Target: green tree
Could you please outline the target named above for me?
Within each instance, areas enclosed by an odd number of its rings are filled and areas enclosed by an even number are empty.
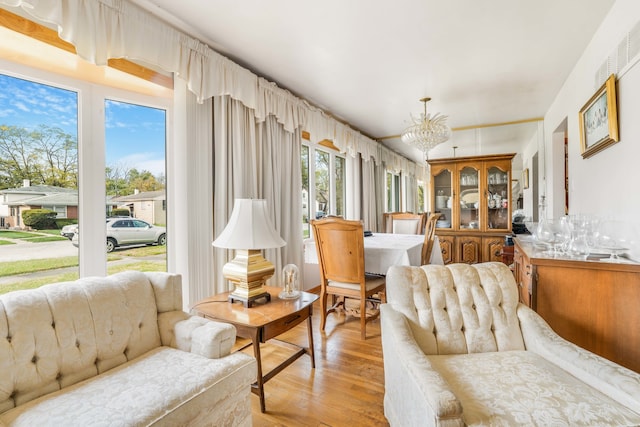
[[[133,193],[137,190],[143,192],[160,190],[164,188],[164,185],[160,183],[152,173],[146,170],[140,172],[134,168],[129,171],[128,178],[129,188],[129,194]]]
[[[162,173],[157,177],[147,170],[139,171],[135,168],[130,168],[121,163],[117,163],[106,168],[106,189],[107,195],[114,196],[122,196],[134,194],[136,190],[143,192],[160,190],[165,188],[165,178]]]
[[[129,168],[120,162],[105,168],[106,190],[106,194],[112,196],[116,196],[128,195],[128,182]]]
[[[35,130],[14,126],[0,125],[0,188],[20,187],[25,179],[30,180],[32,184],[49,185],[70,188],[77,188],[78,183],[77,170],[77,141],[75,137],[65,133],[60,128],[41,125]]]

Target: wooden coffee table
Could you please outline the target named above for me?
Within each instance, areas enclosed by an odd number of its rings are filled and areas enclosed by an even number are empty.
[[[281,299],[277,296],[283,288],[265,286],[264,289],[271,294],[271,301],[263,304],[257,302],[250,308],[245,307],[240,302],[232,303],[228,302],[229,293],[219,294],[200,301],[191,308],[194,313],[203,317],[213,319],[232,324],[236,327],[238,336],[251,339],[252,342],[237,350],[241,351],[252,344],[258,368],[257,381],[252,387],[252,391],[260,397],[261,412],[265,412],[264,384],[302,355],[307,353],[311,359],[311,366],[315,369],[315,364],[312,329],[312,305],[320,296],[311,293],[303,292],[298,299],[290,300]],[[308,339],[308,347],[304,347],[278,340],[294,347],[297,351],[269,372],[263,375],[260,348],[260,343],[264,343],[293,328],[307,319]]]

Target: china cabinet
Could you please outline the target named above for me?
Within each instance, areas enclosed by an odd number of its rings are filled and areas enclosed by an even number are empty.
[[[506,154],[429,160],[431,180],[431,205],[433,211],[442,214],[436,225],[436,233],[439,238],[445,263],[457,262],[474,263],[489,261],[501,261],[502,257],[501,253],[505,235],[511,234],[511,163],[515,153]]]

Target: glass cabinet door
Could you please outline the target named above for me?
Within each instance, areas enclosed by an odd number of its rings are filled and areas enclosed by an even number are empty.
[[[459,197],[459,229],[476,230],[480,229],[480,207],[479,190],[480,186],[479,171],[477,168],[470,166],[464,166],[459,171],[459,187],[458,191]]]
[[[509,213],[510,185],[509,173],[494,166],[488,169],[487,176],[487,230],[503,230],[509,228],[510,217]]]
[[[443,170],[434,174],[433,181],[434,212],[441,214],[436,224],[436,228],[452,228],[453,200],[453,188],[452,184],[453,174],[451,170],[447,169],[443,169]]]

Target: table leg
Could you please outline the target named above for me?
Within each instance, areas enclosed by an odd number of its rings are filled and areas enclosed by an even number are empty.
[[[266,409],[264,391],[264,383],[261,360],[260,344],[259,335],[259,328],[255,328],[252,332],[251,337],[253,343],[254,353],[257,363],[257,393],[259,397],[260,401],[261,412],[264,413]]]
[[[315,359],[314,346],[312,328],[312,316],[311,305],[309,308],[309,313],[307,321],[309,348],[309,353],[311,360],[311,367],[315,369]]]

